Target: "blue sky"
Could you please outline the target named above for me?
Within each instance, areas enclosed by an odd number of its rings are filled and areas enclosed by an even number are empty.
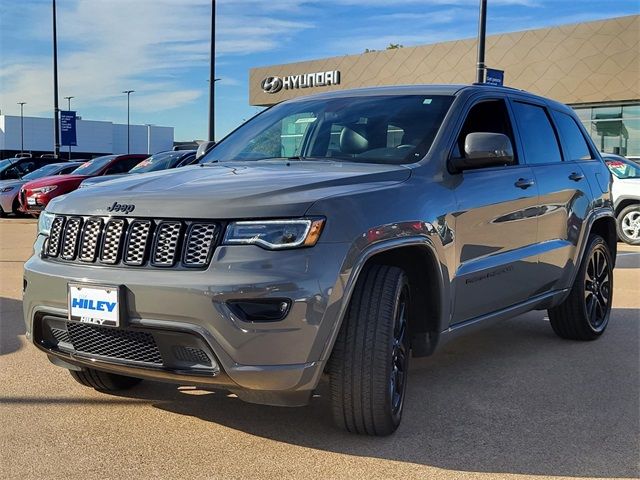
[[[126,122],[126,96],[119,92],[128,89],[137,90],[131,97],[131,122],[175,126],[175,140],[204,139],[207,131],[210,0],[58,0],[59,73],[61,108],[66,107],[63,96],[74,95],[72,106],[85,119]],[[409,46],[476,36],[478,0],[218,0],[217,55],[217,76],[222,79],[217,85],[217,136],[223,135],[260,110],[248,104],[248,75],[250,67],[359,53],[367,48],[382,49],[391,42]],[[25,115],[52,115],[51,0],[0,0],[0,108],[4,114],[19,114],[18,101],[25,101]],[[640,13],[640,0],[489,0],[488,34],[491,34]]]

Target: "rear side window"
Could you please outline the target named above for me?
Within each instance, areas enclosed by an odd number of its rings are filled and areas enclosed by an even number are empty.
[[[558,126],[563,143],[568,156],[567,160],[584,160],[593,158],[590,150],[582,132],[572,117],[564,113],[558,112],[554,112],[554,117]]]
[[[561,162],[562,158],[555,132],[549,120],[546,110],[542,107],[517,101],[513,103],[515,117],[519,131],[526,162],[529,164],[540,164]]]

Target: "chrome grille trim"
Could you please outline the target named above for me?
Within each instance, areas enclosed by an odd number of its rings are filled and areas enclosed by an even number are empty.
[[[152,265],[169,267],[174,265],[176,260],[176,252],[178,251],[181,231],[181,222],[175,221],[163,221],[158,225],[153,248],[153,253],[151,261]]]
[[[102,219],[98,218],[91,218],[86,221],[81,238],[81,245],[79,255],[79,259],[84,262],[95,262],[97,255],[97,249],[101,231],[102,229]]]
[[[60,252],[60,246],[63,229],[65,218],[63,217],[56,217],[53,221],[51,227],[50,233],[47,244],[47,256],[57,257]]]
[[[213,250],[211,247],[216,242],[219,230],[215,224],[198,223],[194,223],[189,227],[183,261],[185,266],[194,267],[201,267],[206,265],[209,261]]]
[[[53,220],[49,236],[43,245],[43,257],[56,261],[89,264],[97,263],[112,266],[201,269],[208,267],[214,252],[222,237],[222,226],[220,222],[210,221],[110,217],[94,216],[71,216],[57,215]]]
[[[151,230],[151,221],[145,220],[136,220],[131,222],[129,229],[125,246],[124,264],[138,266],[143,264],[146,258],[149,235]]]
[[[125,221],[121,219],[111,219],[106,224],[103,234],[103,238],[100,256],[100,262],[107,264],[114,264],[118,263],[120,250],[122,242],[122,235],[125,229]]]
[[[76,256],[78,241],[80,237],[81,226],[82,224],[82,219],[78,217],[72,217],[67,220],[64,230],[64,234],[62,244],[62,250],[61,255],[64,260],[74,260]]]

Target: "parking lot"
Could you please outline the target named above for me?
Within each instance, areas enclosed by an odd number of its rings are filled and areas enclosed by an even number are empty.
[[[0,222],[0,478],[129,478],[351,478],[525,478],[529,477],[632,478],[639,476],[640,420],[640,248],[620,244],[612,318],[606,334],[597,342],[566,342],[554,336],[543,311],[532,312],[451,343],[431,358],[413,360],[405,418],[397,434],[387,438],[364,438],[343,433],[332,426],[328,402],[322,389],[307,408],[289,409],[246,404],[231,395],[181,386],[145,382],[122,395],[104,394],[80,386],[25,340],[21,306],[22,264],[30,254],[36,226],[34,220],[10,218]]]

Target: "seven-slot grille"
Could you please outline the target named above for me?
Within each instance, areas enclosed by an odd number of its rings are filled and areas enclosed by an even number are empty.
[[[44,247],[44,253],[46,257],[82,263],[96,263],[108,265],[116,265],[165,267],[180,266],[194,268],[203,268],[207,266],[220,237],[220,224],[212,222],[136,219],[67,216],[56,216],[52,223],[49,237]]]

